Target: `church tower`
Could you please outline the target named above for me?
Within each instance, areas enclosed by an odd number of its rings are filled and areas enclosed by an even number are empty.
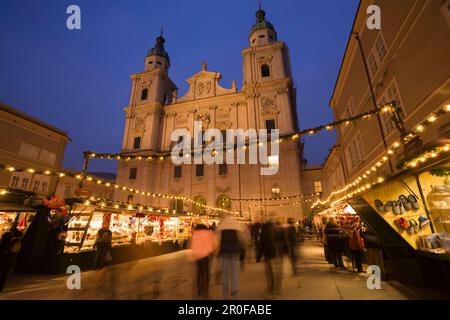
[[[243,50],[243,84],[242,91],[246,101],[249,127],[259,129],[278,129],[280,136],[298,131],[298,124],[296,108],[296,92],[293,82],[290,60],[289,50],[285,42],[279,40],[274,26],[267,20],[265,11],[259,8],[256,13],[256,20],[249,34],[249,46]],[[244,197],[268,198],[301,194],[301,144],[296,140],[279,145],[279,155],[272,154],[270,161],[279,164],[279,171],[274,175],[265,176],[259,175],[258,168],[247,166],[241,174],[243,181],[258,181],[260,190],[254,188],[251,195],[244,195]],[[289,207],[280,207],[279,214],[299,215],[302,211],[301,207],[293,206]],[[268,214],[267,207],[258,213],[252,212],[258,216],[263,217]],[[269,207],[271,211],[277,212],[276,207]]]
[[[249,47],[243,50],[243,90],[247,99],[247,103],[255,113],[253,126],[256,128],[265,128],[269,129],[274,128],[280,129],[280,134],[293,132],[298,129],[296,112],[295,107],[295,91],[293,84],[289,52],[287,45],[283,42],[278,40],[275,28],[266,18],[266,12],[260,8],[256,13],[256,21],[250,32],[249,39]]]
[[[149,151],[157,151],[160,147],[158,140],[159,124],[160,124],[164,106],[171,103],[177,89],[176,85],[172,82],[168,75],[170,64],[170,59],[164,45],[165,40],[161,33],[156,39],[155,47],[150,49],[145,59],[144,71],[132,75],[132,90],[129,105],[125,108],[126,116],[126,122],[124,138],[122,148],[122,152]]]

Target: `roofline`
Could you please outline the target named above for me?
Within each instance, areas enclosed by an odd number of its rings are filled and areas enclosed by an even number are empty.
[[[70,141],[71,140],[68,136],[68,132],[60,129],[43,121],[32,116],[11,106],[8,105],[0,102],[0,110],[1,110],[16,116],[31,122],[37,125],[45,128],[56,133],[65,137]]]
[[[115,181],[115,179],[113,180],[101,177],[94,174],[90,174],[88,171],[87,174],[88,175],[96,179],[97,180],[102,180],[107,182],[111,182],[114,183]],[[61,170],[63,173],[75,175],[73,174],[79,174],[79,171],[73,169],[67,168],[62,168],[62,170]]]
[[[332,101],[336,93],[337,86],[339,82],[343,69],[344,63],[346,59],[350,45],[352,38],[353,40],[353,35],[357,20],[358,16],[359,15],[363,0],[360,0],[355,15],[351,30],[348,39],[346,47],[341,63],[338,75],[335,84],[332,95],[330,99],[329,104],[330,108],[332,108]]]
[[[326,165],[326,164],[330,158],[334,150],[337,149],[338,145],[334,144],[332,148],[330,149],[326,158],[325,159],[325,160],[322,165],[323,169]]]
[[[319,166],[321,167],[307,168],[306,168],[301,171],[311,171],[322,170],[323,168],[323,166]]]

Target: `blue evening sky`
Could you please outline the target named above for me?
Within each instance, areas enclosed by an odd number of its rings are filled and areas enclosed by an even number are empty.
[[[120,152],[124,123],[124,107],[128,104],[131,87],[130,75],[143,70],[143,61],[163,25],[166,47],[171,59],[170,76],[179,88],[179,97],[187,91],[186,79],[200,70],[202,61],[208,61],[208,70],[222,72],[222,86],[229,87],[234,78],[240,88],[242,81],[242,49],[248,46],[248,34],[256,18],[257,1],[247,0],[208,1],[166,0],[162,1],[144,0],[48,0],[44,1],[26,0],[1,0],[0,5],[0,101],[8,104],[69,132],[71,139],[66,150],[64,167],[81,170],[83,149],[101,152]],[[332,121],[332,110],[328,107],[359,0],[321,0],[267,0],[262,3],[268,20],[276,27],[279,40],[285,41],[290,48],[294,77],[297,88],[297,105],[301,129]],[[310,164],[321,164],[334,142],[335,134],[325,132],[315,137],[305,137],[305,156]],[[82,30],[70,31],[66,28],[66,7],[74,3],[81,7]],[[96,160],[91,165],[91,170],[115,171],[115,163]]]

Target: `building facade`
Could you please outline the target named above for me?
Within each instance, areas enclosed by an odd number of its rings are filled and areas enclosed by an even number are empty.
[[[162,35],[157,38],[155,47],[150,50],[146,58],[144,71],[132,75],[132,91],[129,105],[125,108],[126,122],[121,154],[150,155],[160,152],[169,152],[174,143],[170,138],[174,129],[186,129],[193,135],[194,121],[201,121],[203,130],[214,128],[223,131],[227,129],[279,129],[281,135],[298,131],[296,108],[296,90],[293,84],[288,47],[283,41],[279,41],[273,25],[267,21],[263,9],[256,13],[257,20],[249,35],[249,47],[243,50],[243,86],[239,91],[234,80],[230,88],[224,88],[218,83],[222,76],[217,72],[208,71],[205,63],[199,72],[188,79],[189,89],[184,96],[178,97],[177,88],[169,76],[170,60],[164,46],[165,40]],[[236,199],[260,199],[301,194],[301,145],[297,142],[280,144],[279,156],[271,157],[271,161],[280,165],[276,175],[260,175],[260,165],[250,164],[185,164],[177,167],[170,159],[149,161],[121,161],[118,166],[117,183],[147,192],[190,197],[200,203],[244,213],[253,218],[262,218],[272,212],[281,216],[302,217],[302,206],[276,207],[281,201],[270,201],[270,206],[259,208]],[[190,207],[188,203],[157,198],[151,199],[143,195],[133,195],[118,190],[115,195],[116,200],[161,206],[169,206],[178,211],[195,211],[200,209]]]
[[[336,121],[382,107],[387,103],[394,101],[401,107],[399,114],[407,132],[417,132],[419,124],[427,120],[431,113],[450,104],[450,1],[442,0],[435,1],[409,0],[392,1],[388,0],[362,0],[357,12],[330,104]],[[372,168],[381,156],[401,137],[401,133],[388,113],[366,120],[362,120],[340,128],[337,132],[338,140],[335,150],[340,161],[333,162],[335,169],[330,171],[342,170],[346,183],[353,181]],[[448,135],[450,124],[449,117],[445,115],[421,134],[422,145],[426,145],[443,138],[448,140]],[[377,172],[382,176],[391,176],[399,171],[398,165],[403,159],[407,151],[401,146]],[[381,29],[368,29],[366,23],[368,16],[366,10],[369,5],[378,5],[381,10]],[[330,181],[324,181],[324,189],[332,191],[344,187],[340,183],[334,184]],[[323,177],[330,177],[325,172]],[[373,94],[369,82],[373,89]]]
[[[46,123],[5,104],[0,104],[0,163],[15,168],[31,169],[43,171],[48,170],[60,170],[66,145],[69,140],[67,132]],[[36,174],[28,172],[13,172],[0,170],[0,186],[34,192],[39,195],[43,196],[47,196],[55,192],[57,177]]]
[[[111,186],[115,183],[115,179],[111,177],[102,177],[95,174],[87,174],[87,179],[83,183],[83,187],[88,193],[90,197],[105,199],[113,199],[114,195],[114,191],[106,185],[108,182]],[[56,188],[55,195],[60,197],[64,199],[71,198],[79,198],[80,179],[76,179],[76,175],[80,173],[72,170],[64,169],[62,171],[66,175],[58,179]],[[97,183],[98,181],[102,181],[102,183]]]

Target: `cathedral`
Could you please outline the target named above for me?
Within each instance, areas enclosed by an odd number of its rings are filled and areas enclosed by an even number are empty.
[[[239,90],[233,80],[230,88],[220,86],[221,73],[207,70],[207,65],[203,64],[201,70],[186,80],[190,87],[185,95],[178,97],[177,86],[169,77],[170,60],[162,34],[156,38],[155,46],[146,54],[144,71],[131,75],[132,89],[129,105],[125,107],[126,121],[121,154],[146,157],[162,152],[169,152],[174,144],[171,140],[172,131],[181,128],[193,133],[194,121],[201,121],[203,129],[216,128],[223,132],[227,129],[279,129],[280,136],[298,131],[298,120],[296,110],[296,89],[293,83],[288,46],[278,39],[274,26],[267,20],[265,12],[260,8],[256,13],[256,21],[249,34],[249,46],[242,51],[243,85]],[[149,161],[119,161],[116,183],[152,193],[189,197],[199,203],[240,213],[245,217],[254,220],[264,220],[269,216],[292,217],[298,219],[303,216],[302,204],[279,206],[296,200],[281,200],[277,198],[301,194],[302,144],[297,141],[279,144],[279,154],[269,157],[270,162],[279,164],[279,171],[274,175],[260,175],[260,164],[192,164],[174,165],[171,158]],[[170,208],[178,212],[191,212],[205,215],[205,209],[182,200],[174,200],[149,197],[117,190],[114,196],[116,200]]]

